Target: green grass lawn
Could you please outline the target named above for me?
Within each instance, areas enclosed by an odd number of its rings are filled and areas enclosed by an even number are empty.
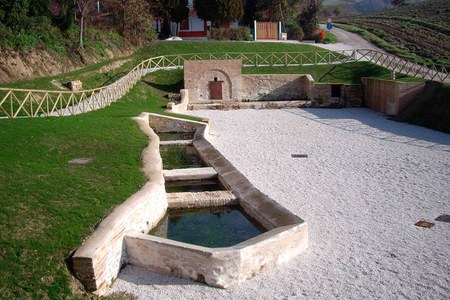
[[[361,77],[375,77],[385,79],[391,79],[391,71],[368,62],[354,62],[350,63],[333,65],[322,65],[293,67],[249,67],[243,68],[243,73],[250,74],[310,74],[317,83],[336,83],[357,84],[361,84]],[[407,76],[401,74],[397,74],[396,77],[398,81],[424,81],[421,79]]]
[[[45,77],[8,84],[2,84],[0,87],[8,87],[34,89],[41,89],[56,90],[57,88],[50,82],[53,80],[60,82],[66,82],[72,80],[80,79],[83,83],[83,89],[89,89],[96,88],[110,84],[126,74],[134,67],[144,60],[155,56],[177,54],[202,53],[246,52],[294,52],[317,51],[327,51],[310,45],[289,44],[283,43],[265,43],[243,42],[221,41],[208,42],[198,41],[193,42],[175,41],[162,41],[147,47],[128,57],[114,59],[100,63],[72,72],[55,76]],[[101,68],[117,61],[127,61],[117,69],[104,72],[99,71]]]
[[[95,225],[105,217],[113,208],[135,192],[144,184],[145,179],[140,170],[141,163],[140,154],[148,142],[147,138],[130,118],[144,111],[163,113],[167,101],[162,96],[162,92],[146,82],[150,81],[160,87],[177,85],[163,71],[145,80],[141,81],[121,100],[104,109],[77,116],[56,118],[14,119],[0,120],[0,229],[2,233],[0,237],[0,299],[46,299],[76,298],[70,289],[79,290],[78,282],[73,280],[64,262],[92,231]],[[81,157],[90,157],[95,159],[90,165],[69,165],[68,160]]]
[[[0,257],[0,299],[41,299],[86,298],[81,292],[78,282],[71,277],[65,262],[70,255],[94,229],[95,225],[108,215],[113,208],[139,189],[146,180],[140,170],[141,165],[140,154],[148,142],[147,138],[130,118],[144,111],[162,113],[167,102],[163,96],[168,92],[179,90],[182,85],[182,70],[156,72],[139,81],[128,94],[107,108],[77,116],[27,119],[0,119]],[[283,44],[216,42],[163,42],[148,48],[130,57],[126,64],[106,75],[96,71],[107,62],[59,76],[43,78],[12,85],[18,87],[55,89],[50,82],[53,78],[59,80],[82,78],[86,87],[95,87],[106,82],[109,77],[117,78],[143,59],[162,54],[212,52],[257,52],[314,51],[314,46]],[[359,76],[366,74],[373,76],[386,76],[378,67],[361,63],[347,65],[321,66],[298,68],[244,68],[245,73],[287,73],[312,73],[318,82],[356,82]],[[78,157],[95,158],[92,163],[85,165],[74,165],[67,162]]]

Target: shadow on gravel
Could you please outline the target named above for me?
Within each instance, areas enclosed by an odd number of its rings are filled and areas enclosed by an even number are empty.
[[[352,109],[315,109],[285,110],[285,111],[332,127],[386,141],[426,148],[437,150],[450,152],[450,135],[419,126],[396,122],[387,118],[381,114],[366,108],[354,108]]]

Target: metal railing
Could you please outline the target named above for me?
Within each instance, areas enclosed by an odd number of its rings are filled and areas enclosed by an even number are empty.
[[[74,115],[87,112],[108,106],[122,97],[145,75],[154,71],[181,68],[185,60],[241,60],[244,67],[279,66],[295,66],[329,64],[338,64],[359,61],[369,61],[399,73],[421,78],[444,82],[448,82],[448,72],[444,67],[440,68],[434,65],[428,66],[401,59],[392,55],[371,50],[346,50],[342,51],[320,51],[289,53],[211,53],[168,55],[155,57],[142,61],[126,75],[110,85],[94,89],[79,91],[59,91],[4,88],[0,88],[0,118],[35,117]]]

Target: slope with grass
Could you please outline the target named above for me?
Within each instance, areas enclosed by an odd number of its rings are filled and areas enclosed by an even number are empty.
[[[177,92],[183,85],[183,70],[157,71],[139,81],[129,93],[107,108],[77,116],[54,118],[4,119],[0,121],[0,231],[0,298],[11,299],[35,299],[88,298],[76,280],[72,278],[65,263],[69,256],[93,230],[96,224],[118,204],[134,193],[146,181],[140,170],[140,153],[147,143],[147,138],[130,118],[144,111],[163,113],[168,100],[164,96],[171,92]],[[98,64],[73,73],[16,83],[15,87],[55,89],[51,81],[81,78],[87,87],[94,87],[114,81],[138,62],[152,56],[181,53],[218,52],[296,52],[317,50],[314,46],[266,43],[184,42],[177,43],[161,42],[127,58],[127,62],[115,69],[109,69],[107,73],[98,71],[108,63]],[[353,63],[340,65],[279,68],[244,68],[245,73],[311,73],[318,82],[357,83],[360,76],[389,76],[389,71],[367,63]],[[92,157],[95,161],[86,165],[72,165],[67,161],[80,157]]]
[[[84,298],[82,289],[69,273],[65,261],[90,233],[101,219],[108,215],[112,208],[138,190],[146,180],[140,171],[140,152],[146,145],[147,139],[130,118],[144,111],[163,113],[167,101],[164,97],[167,92],[179,90],[182,85],[182,71],[176,70],[156,72],[138,82],[131,91],[117,102],[104,109],[77,116],[56,118],[4,119],[0,121],[0,231],[0,298],[11,299],[39,299]],[[317,49],[311,46],[243,43],[183,43],[160,43],[144,50],[129,58],[127,63],[116,69],[108,71],[113,80],[144,58],[164,54],[210,52],[296,51],[309,51]],[[62,81],[68,78],[82,78],[87,88],[105,84],[109,77],[98,71],[106,63],[102,63],[73,73],[31,81],[16,83],[16,87],[55,89],[51,82],[55,79]],[[91,157],[95,160],[89,165],[71,165],[68,161],[79,157]]]
[[[428,62],[434,62],[439,64],[450,65],[450,8],[447,0],[429,0],[422,3],[416,4],[405,5],[377,13],[337,19],[334,21],[345,25],[341,28],[360,34],[367,39],[389,52],[402,57]]]

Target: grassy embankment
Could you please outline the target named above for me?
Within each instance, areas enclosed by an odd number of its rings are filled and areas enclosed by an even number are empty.
[[[170,91],[177,91],[182,85],[182,71],[159,71],[140,81],[127,95],[107,108],[73,117],[0,120],[0,231],[0,298],[10,299],[43,298],[55,299],[84,297],[77,282],[73,280],[64,262],[91,232],[97,223],[109,213],[114,207],[139,189],[146,180],[140,170],[140,153],[147,143],[147,139],[130,118],[144,111],[163,113],[167,101],[163,96]],[[50,80],[82,79],[85,87],[93,87],[108,83],[123,74],[142,59],[163,54],[235,51],[294,52],[316,50],[311,46],[301,45],[250,43],[218,43],[161,43],[153,45],[131,57],[128,63],[106,74],[95,71],[107,63],[102,63],[85,69],[51,78],[42,78],[32,81],[16,83],[17,87],[54,89]],[[356,82],[359,76],[388,76],[389,72],[378,67],[362,63],[345,65],[308,67],[298,68],[244,69],[249,73],[280,73],[284,72],[301,73],[312,73],[319,82]],[[90,165],[71,165],[68,161],[80,157],[90,157],[95,159]]]

